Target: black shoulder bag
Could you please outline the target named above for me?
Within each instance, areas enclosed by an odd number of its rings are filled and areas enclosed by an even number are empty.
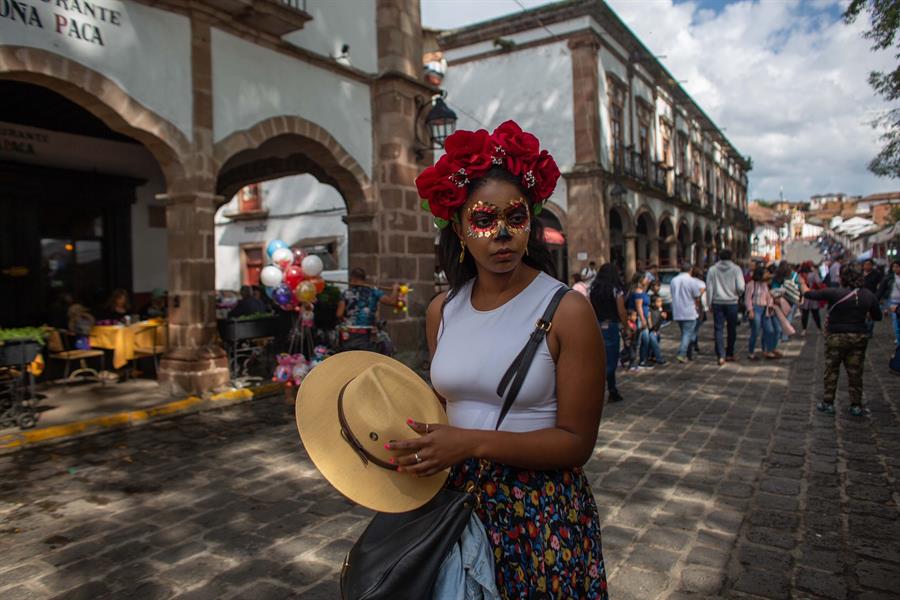
[[[403,513],[377,513],[346,557],[340,577],[341,600],[418,600],[430,598],[443,561],[464,530],[478,500],[473,486],[465,492],[444,488],[429,502],[418,509]],[[495,428],[499,428],[520,390],[539,346],[551,328],[553,316],[562,298],[570,289],[562,285],[555,293],[525,346],[516,357],[502,378],[497,392],[500,397],[506,394]],[[482,460],[479,476],[485,465]]]

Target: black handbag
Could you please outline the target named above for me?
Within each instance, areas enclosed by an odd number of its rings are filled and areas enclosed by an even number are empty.
[[[377,513],[348,554],[342,567],[340,585],[342,600],[423,600],[432,597],[432,590],[439,574],[440,566],[464,530],[478,501],[473,485],[465,492],[444,488],[429,502],[416,510],[400,513]],[[562,298],[569,289],[562,285],[555,293],[525,346],[515,358],[501,380],[497,393],[501,398],[506,394],[495,428],[499,428],[520,390],[535,355],[551,326],[553,316]],[[477,481],[486,461],[482,461]]]

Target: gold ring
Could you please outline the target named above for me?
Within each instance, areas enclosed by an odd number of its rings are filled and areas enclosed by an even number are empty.
[[[425,429],[426,433],[430,433],[429,424],[426,423]]]
[[[415,458],[417,463],[419,463],[423,462],[423,458],[422,460],[416,452],[414,455]]]

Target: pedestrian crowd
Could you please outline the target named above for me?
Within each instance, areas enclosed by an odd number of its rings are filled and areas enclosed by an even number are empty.
[[[714,264],[707,268],[685,262],[670,282],[667,295],[663,292],[658,266],[637,272],[626,286],[616,265],[608,263],[596,268],[593,262],[575,277],[575,289],[589,297],[602,331],[606,353],[606,379],[610,402],[624,400],[617,387],[616,371],[635,372],[668,364],[659,344],[663,329],[676,323],[678,347],[674,359],[678,364],[693,361],[700,353],[700,328],[710,315],[713,322],[713,353],[719,367],[738,360],[737,329],[742,322],[749,326],[746,360],[778,360],[784,356],[779,347],[796,336],[806,336],[811,326],[826,336],[824,389],[818,409],[833,415],[835,394],[841,364],[847,371],[849,383],[850,413],[860,417],[869,413],[862,405],[862,370],[868,341],[873,335],[874,323],[888,314],[892,321],[896,346],[900,347],[900,321],[897,310],[900,300],[900,261],[895,261],[884,271],[871,260],[852,262],[842,255],[815,265],[810,261],[795,265],[783,260],[775,264],[755,261],[742,267],[732,260],[732,251],[723,248]]]

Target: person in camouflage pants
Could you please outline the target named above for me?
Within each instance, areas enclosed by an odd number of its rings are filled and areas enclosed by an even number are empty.
[[[865,356],[868,340],[867,335],[863,333],[833,333],[826,336],[825,345],[824,392],[824,403],[833,404],[835,399],[841,364],[843,364],[848,376],[848,388],[851,405],[862,405],[863,375]]]

